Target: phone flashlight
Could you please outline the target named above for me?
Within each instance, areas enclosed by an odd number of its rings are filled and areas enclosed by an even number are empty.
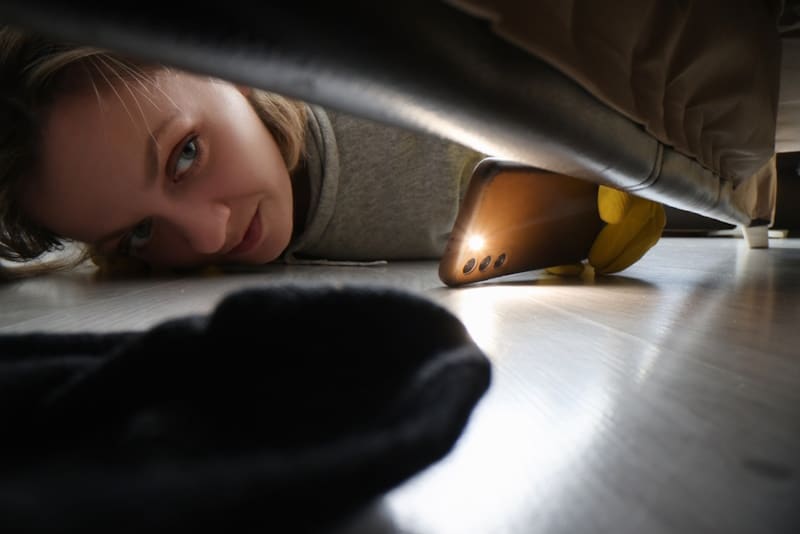
[[[485,240],[481,235],[475,234],[468,237],[468,247],[473,251],[478,251],[484,248]]]

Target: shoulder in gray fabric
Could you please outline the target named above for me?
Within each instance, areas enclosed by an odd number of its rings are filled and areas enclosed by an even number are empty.
[[[305,232],[292,243],[285,256],[287,263],[302,259],[349,260],[362,261],[404,259],[433,259],[441,255],[474,166],[484,155],[448,141],[312,106],[308,146],[308,162],[312,184],[312,204]]]

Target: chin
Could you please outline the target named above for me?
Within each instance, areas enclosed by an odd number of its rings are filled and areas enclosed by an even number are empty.
[[[290,241],[290,235],[280,240],[270,240],[257,249],[252,251],[250,254],[240,259],[238,263],[259,264],[265,264],[277,260],[288,246]]]

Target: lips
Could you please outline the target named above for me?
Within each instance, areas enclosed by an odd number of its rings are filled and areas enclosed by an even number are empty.
[[[261,238],[262,230],[260,215],[260,210],[257,209],[243,237],[239,244],[228,252],[229,255],[238,255],[248,252],[258,244]]]

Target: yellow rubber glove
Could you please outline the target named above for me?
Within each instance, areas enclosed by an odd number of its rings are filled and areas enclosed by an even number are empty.
[[[607,223],[597,236],[589,252],[588,262],[597,274],[609,274],[621,271],[638,261],[645,253],[657,243],[661,236],[666,223],[664,207],[659,203],[608,187],[600,185],[598,193],[598,207],[600,218]],[[549,267],[546,272],[564,276],[580,275],[583,270],[583,264]]]
[[[596,273],[607,274],[621,271],[638,261],[645,253],[657,243],[661,236],[666,223],[666,216],[662,204],[601,185],[598,192],[598,208],[601,219],[607,223],[598,235],[591,248],[588,257],[589,264],[593,266]]]

